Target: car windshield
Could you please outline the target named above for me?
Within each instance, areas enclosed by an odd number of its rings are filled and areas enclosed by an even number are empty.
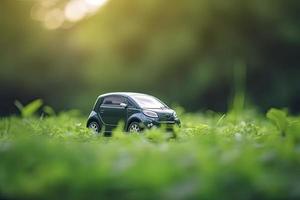
[[[141,108],[166,108],[166,105],[165,105],[157,99],[153,97],[144,95],[135,95],[137,96],[132,96],[132,97]]]

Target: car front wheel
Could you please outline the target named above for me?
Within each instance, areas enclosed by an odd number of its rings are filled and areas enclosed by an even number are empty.
[[[98,133],[100,129],[99,124],[98,123],[93,121],[94,122],[90,122],[88,126],[88,128],[95,132],[96,133]]]
[[[128,130],[131,134],[132,133],[140,132],[142,130],[138,122],[133,122],[129,125]]]

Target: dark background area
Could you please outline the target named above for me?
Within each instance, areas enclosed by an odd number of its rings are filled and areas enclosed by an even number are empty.
[[[87,114],[99,94],[114,91],[133,91],[153,94],[171,105],[175,103],[182,106],[188,111],[194,111],[211,109],[222,112],[229,109],[236,87],[246,93],[246,103],[264,111],[271,107],[287,107],[293,113],[300,113],[300,86],[299,82],[300,68],[300,2],[296,0],[232,0],[228,1],[210,0],[165,1],[157,0],[108,0],[106,4],[91,14],[87,14],[79,19],[71,20],[62,15],[70,2],[65,0],[51,1],[44,0],[34,1],[1,0],[0,5],[0,115],[7,115],[18,112],[13,101],[18,100],[25,104],[36,98],[40,98],[57,111],[76,108]],[[73,14],[78,17],[78,13],[75,9]],[[239,71],[246,71],[244,77]]]

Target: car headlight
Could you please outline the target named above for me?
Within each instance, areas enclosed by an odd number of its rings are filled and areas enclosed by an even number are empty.
[[[144,110],[143,112],[146,116],[156,118],[158,117],[157,113],[153,112],[154,111]]]
[[[178,117],[175,111],[173,114],[173,115],[176,119]]]

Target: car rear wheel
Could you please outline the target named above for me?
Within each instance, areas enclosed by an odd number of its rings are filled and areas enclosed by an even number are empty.
[[[100,127],[98,123],[94,121],[93,121],[89,123],[88,128],[95,132],[96,133],[98,133],[100,131]]]
[[[131,134],[132,133],[140,132],[142,130],[138,122],[133,122],[129,125],[128,130]]]

